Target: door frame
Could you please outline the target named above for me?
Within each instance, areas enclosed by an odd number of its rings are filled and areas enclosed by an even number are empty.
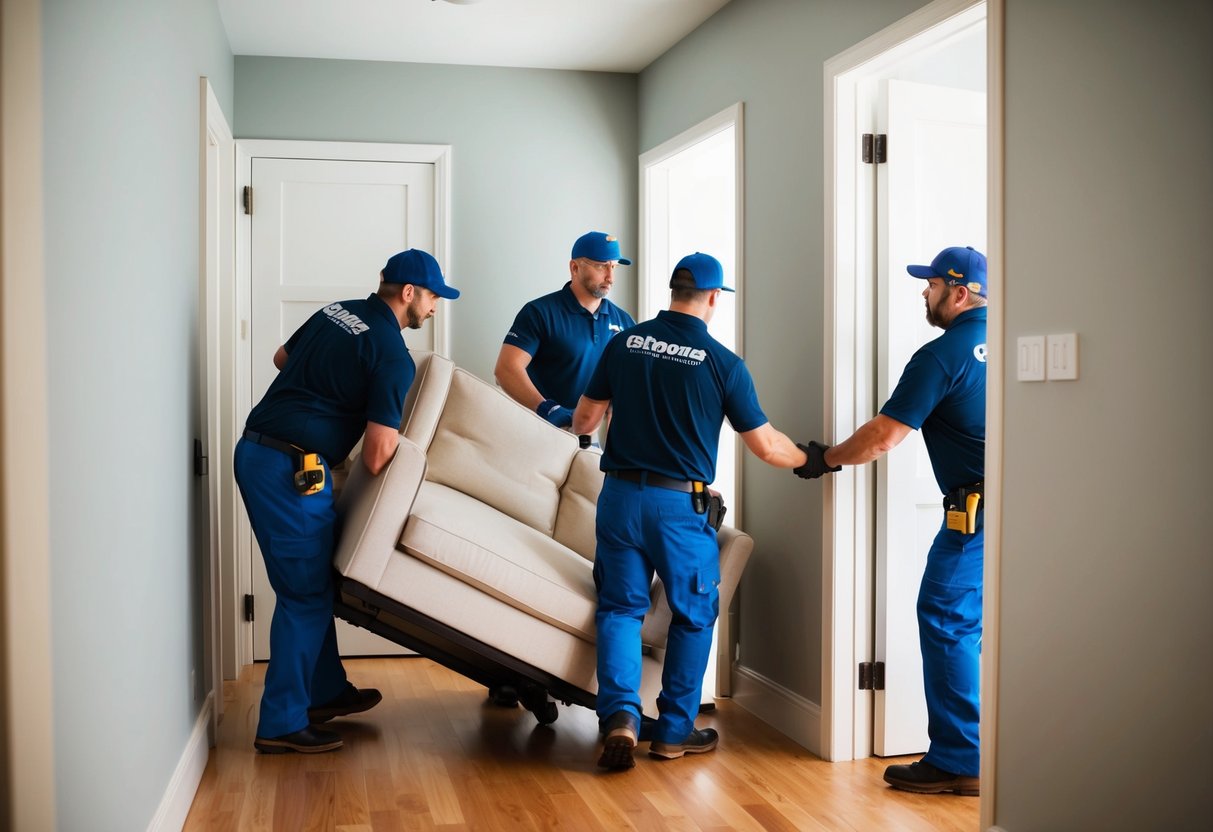
[[[419,163],[435,165],[434,200],[434,256],[446,271],[450,271],[452,152],[451,145],[308,141],[264,139],[235,139],[232,205],[238,205],[245,186],[251,185],[251,166],[253,158],[269,158]],[[220,448],[215,452],[225,460],[232,458],[239,428],[251,407],[248,390],[250,360],[249,347],[251,216],[236,212],[233,257],[235,265],[229,304],[225,303],[220,317],[221,341],[229,349],[221,357],[219,376],[221,385],[218,419],[230,429],[220,433]],[[242,504],[233,493],[232,501],[237,505],[232,524],[222,529],[221,544],[222,608],[221,647],[224,678],[235,678],[240,668],[253,662],[253,625],[245,619],[241,599],[250,592],[251,529]],[[434,316],[433,323],[435,351],[447,356],[450,351],[450,333],[446,316]]]
[[[202,453],[206,463],[204,488],[206,497],[205,531],[201,536],[207,548],[202,603],[204,712],[209,709],[209,732],[213,744],[223,707],[222,682],[224,678],[222,636],[224,574],[222,552],[223,530],[231,527],[237,510],[235,488],[229,474],[228,455],[221,453],[224,433],[232,434],[231,421],[222,419],[223,356],[231,350],[222,340],[225,302],[230,305],[234,275],[234,140],[227,121],[207,77],[200,77],[200,101],[199,322],[198,332],[201,369],[199,376],[200,423],[204,430]]]
[[[854,173],[859,167],[860,132],[856,117],[864,83],[919,50],[931,48],[980,17],[983,0],[936,0],[826,62],[824,70],[824,262],[825,286],[823,423],[825,436],[838,440],[852,434],[876,409],[871,368],[875,367],[875,301],[870,283],[855,278],[874,269],[875,241],[869,223],[874,207]],[[873,577],[869,554],[874,543],[874,471],[871,466],[848,466],[823,482],[822,609],[823,616],[821,753],[827,760],[842,761],[870,756],[872,740],[872,696],[855,685],[857,665],[872,658]],[[1001,97],[996,98],[1001,64],[1001,1],[989,0],[986,5],[987,35],[989,257],[992,272],[1001,275],[997,265],[1000,250]],[[987,734],[994,711],[993,675],[996,671],[997,575],[999,506],[996,487],[987,491],[987,522],[982,722],[983,780],[994,756],[993,733]],[[992,404],[1002,396],[1000,364],[990,361],[987,412],[987,483],[997,479],[996,460],[1001,456],[999,410]],[[999,343],[1000,314],[990,315],[991,343]],[[991,280],[991,305],[997,308],[1000,292]],[[993,779],[982,783],[983,796],[992,797]]]

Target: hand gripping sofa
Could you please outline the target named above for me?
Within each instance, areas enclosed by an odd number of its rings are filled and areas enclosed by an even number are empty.
[[[418,374],[406,400],[398,453],[378,477],[354,463],[337,502],[342,528],[334,560],[340,575],[337,614],[493,689],[511,689],[544,725],[557,719],[556,700],[593,708],[596,693],[594,556],[596,499],[603,479],[597,450],[580,449],[577,437],[554,427],[489,384],[434,353],[415,353]],[[667,626],[671,617],[660,581],[655,580],[642,634],[644,652],[642,698],[645,715],[655,717]],[[726,526],[719,531],[721,566],[720,609],[725,612],[754,545],[750,536]],[[709,703],[715,686],[708,681],[704,698]]]

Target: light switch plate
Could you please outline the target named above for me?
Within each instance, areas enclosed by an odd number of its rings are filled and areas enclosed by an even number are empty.
[[[1017,380],[1023,382],[1045,381],[1045,354],[1046,338],[1042,335],[1038,336],[1022,336],[1018,338],[1017,347]]]
[[[1078,346],[1076,333],[1047,335],[1047,378],[1052,381],[1069,380],[1078,380]]]

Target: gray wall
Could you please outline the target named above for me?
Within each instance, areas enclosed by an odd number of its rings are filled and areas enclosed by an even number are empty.
[[[823,63],[921,6],[920,0],[856,3],[845,0],[735,0],[640,74],[640,150],[648,150],[736,101],[744,101],[745,181],[745,355],[766,414],[775,426],[802,443],[823,435],[823,260]],[[813,702],[821,702],[821,488],[744,455],[745,527],[757,545],[740,590],[741,663]]]
[[[1213,546],[1208,483],[1213,447],[1207,422],[1213,399],[1213,275],[1207,247],[1213,225],[1213,10],[1206,0],[1103,2],[1096,0],[1006,0],[1006,89],[1005,466],[997,821],[1007,831],[1204,829],[1213,815],[1213,717],[1208,704],[1213,675]],[[1079,333],[1081,378],[1076,382],[1031,384],[1014,382],[1014,342],[1020,334]]]
[[[234,63],[213,0],[115,0],[105,3],[44,0],[43,11],[45,242],[49,383],[51,572],[56,800],[61,830],[129,830],[146,828],[161,801],[200,711],[199,690],[190,688],[191,671],[202,681],[199,599],[203,553],[198,551],[191,438],[200,436],[197,373],[199,75],[209,76],[223,109],[232,114]]]
[[[635,255],[637,218],[636,75],[440,65],[273,58],[241,56],[236,59],[236,114],[234,128],[236,137],[452,144],[452,252],[447,276],[464,294],[438,311],[451,317],[452,359],[473,373],[489,379],[503,338],[519,308],[528,300],[561,287],[568,278],[568,261],[573,240],[590,229],[618,234],[625,253]],[[620,269],[611,299],[634,313],[636,281],[630,269]]]

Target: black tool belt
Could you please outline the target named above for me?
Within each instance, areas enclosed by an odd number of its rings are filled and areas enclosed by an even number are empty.
[[[291,444],[246,428],[243,432],[243,437],[254,443],[259,444],[292,456],[296,456],[303,453],[303,449]]]
[[[981,498],[978,511],[984,509],[984,480],[972,484],[956,488],[946,494],[943,499],[943,509],[948,510],[964,510],[968,495],[976,494]]]
[[[605,472],[607,476],[635,483],[689,493],[693,490],[692,481],[678,480],[655,473],[637,469],[626,469],[624,470],[614,470]]]

